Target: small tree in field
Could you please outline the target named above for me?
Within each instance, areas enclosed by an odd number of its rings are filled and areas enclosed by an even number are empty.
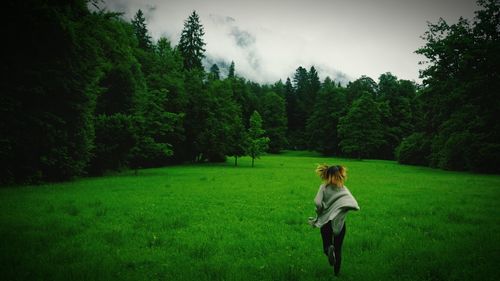
[[[235,122],[230,135],[226,137],[229,139],[228,144],[229,148],[228,149],[228,156],[234,156],[234,161],[236,167],[238,164],[238,157],[244,156],[246,152],[246,149],[248,145],[248,140],[247,133],[243,124],[241,116],[241,112],[238,116],[235,116]]]
[[[262,119],[260,115],[257,111],[254,111],[250,118],[250,126],[248,130],[248,140],[247,153],[252,159],[252,167],[254,167],[254,162],[255,158],[259,158],[260,155],[267,150],[270,139],[267,137],[263,137],[265,132],[262,128]]]

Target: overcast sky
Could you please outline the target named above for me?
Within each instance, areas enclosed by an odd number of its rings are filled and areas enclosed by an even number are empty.
[[[224,0],[104,0],[104,6],[109,10],[123,12],[126,18],[132,18],[138,9],[142,9],[146,16],[148,27],[153,38],[166,37],[175,45],[178,43],[185,19],[196,9],[204,26],[207,58],[205,64],[216,62],[220,64],[234,60],[237,74],[260,83],[271,83],[292,76],[298,66],[309,68],[312,64],[317,68],[321,78],[328,76],[343,83],[357,79],[364,74],[376,80],[382,73],[390,72],[402,79],[421,81],[418,77],[419,67],[418,62],[424,58],[413,52],[425,43],[420,37],[427,29],[427,21],[436,22],[441,17],[450,23],[455,23],[460,16],[472,19],[477,6],[474,0],[283,0],[256,0],[248,1]]]

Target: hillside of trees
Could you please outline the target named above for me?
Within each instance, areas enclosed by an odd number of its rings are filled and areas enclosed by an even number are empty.
[[[81,175],[99,175],[111,170],[160,166],[186,162],[223,161],[228,157],[250,156],[255,159],[264,152],[277,153],[284,149],[316,150],[326,155],[360,158],[395,159],[404,164],[424,165],[446,169],[499,173],[500,169],[500,127],[497,116],[500,111],[499,83],[500,47],[499,2],[494,0],[478,0],[481,8],[472,22],[462,19],[450,26],[443,20],[429,26],[429,30],[423,36],[427,43],[416,52],[428,58],[421,70],[422,85],[399,79],[391,73],[382,74],[377,80],[364,76],[344,86],[328,77],[321,82],[314,66],[298,66],[293,76],[264,86],[237,75],[237,64],[232,63],[227,77],[222,77],[216,64],[205,70],[202,66],[205,49],[203,26],[195,10],[185,21],[180,41],[175,43],[166,38],[153,39],[149,34],[145,17],[140,9],[130,22],[120,14],[91,7],[98,2],[85,0],[59,1],[28,0],[6,2],[7,21],[3,72],[6,77],[0,101],[1,109],[0,140],[1,184],[67,180]]]

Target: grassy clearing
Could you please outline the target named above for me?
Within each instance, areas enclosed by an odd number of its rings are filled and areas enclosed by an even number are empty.
[[[355,161],[343,159],[322,158],[312,153],[288,153],[277,156],[267,156],[257,161],[255,168],[250,168],[251,159],[244,158],[239,161],[240,167],[233,167],[231,158],[224,164],[193,165],[141,170],[137,177],[131,172],[99,178],[87,178],[68,183],[0,189],[0,272],[3,280],[332,280],[332,271],[322,253],[319,231],[307,225],[307,217],[314,214],[312,200],[320,182],[314,173],[315,163],[344,163],[349,169],[348,186],[360,204],[362,211],[349,213],[340,280],[499,280],[500,246],[500,176],[449,172],[419,167],[403,166],[390,161]]]

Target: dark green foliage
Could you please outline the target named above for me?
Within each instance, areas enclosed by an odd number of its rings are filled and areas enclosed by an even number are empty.
[[[347,86],[347,101],[349,105],[353,103],[356,99],[360,98],[364,93],[368,93],[374,98],[376,98],[377,90],[378,90],[378,86],[375,81],[371,78],[366,76],[362,76],[362,77],[358,79],[353,82],[349,82]]]
[[[263,122],[263,128],[266,132],[266,136],[270,139],[269,146],[269,152],[274,153],[279,153],[287,145],[286,134],[286,124],[287,126],[285,102],[284,99],[274,92],[267,92],[262,100],[263,105],[261,109]]]
[[[290,140],[289,147],[293,149],[298,149],[297,145],[294,139],[296,137],[296,133],[299,129],[299,123],[301,122],[301,118],[303,118],[298,111],[298,106],[299,102],[296,94],[292,84],[288,77],[285,84],[285,98],[286,102],[287,124],[287,139]]]
[[[136,58],[133,51],[138,40],[134,40],[134,29],[131,24],[119,19],[103,19],[101,23],[101,29],[97,30],[102,51],[105,55],[102,68],[103,76],[99,84],[101,89],[96,102],[96,132],[94,156],[88,168],[92,174],[101,174],[106,171],[126,168],[129,164],[128,158],[132,148],[137,145],[140,129],[137,125],[136,114],[138,108],[141,104],[142,98],[147,92],[146,85],[141,65]]]
[[[207,93],[208,98],[205,110],[207,110],[205,120],[202,121],[204,125],[201,129],[197,140],[200,145],[202,158],[214,162],[224,161],[229,151],[238,153],[238,147],[234,148],[232,141],[237,141],[244,142],[244,137],[239,136],[244,133],[242,124],[241,115],[239,108],[232,98],[231,86],[229,81],[223,81],[215,80],[209,86]]]
[[[135,145],[133,146],[128,154],[127,160],[130,167],[135,169],[149,167],[159,166],[166,163],[169,156],[171,156],[173,152],[170,143],[158,141],[155,135],[148,134],[147,129],[148,124],[146,120],[147,119],[139,118],[135,122],[136,129],[138,130],[135,141]]]
[[[145,73],[149,90],[154,90],[167,91],[167,101],[163,103],[167,111],[177,113],[181,113],[185,111],[187,100],[184,87],[184,77],[183,60],[179,51],[171,47],[171,43],[166,38],[162,37],[158,41],[154,49],[153,62],[152,66],[148,72]]]
[[[210,99],[206,93],[206,90],[203,84],[204,73],[196,69],[190,71],[186,71],[184,84],[185,86],[187,100],[187,104],[185,112],[184,126],[185,134],[185,141],[181,149],[184,156],[187,160],[194,161],[198,161],[202,160],[201,157],[202,147],[200,134],[203,129],[206,126],[205,121],[208,117],[209,112],[208,105]]]
[[[234,76],[234,61],[232,61],[229,70],[229,75],[225,81],[230,83],[232,94],[232,98],[236,105],[237,109],[236,115],[234,117],[234,123],[231,129],[229,136],[227,136],[226,141],[228,143],[227,154],[229,156],[233,156],[235,161],[235,166],[238,166],[238,158],[246,155],[246,149],[248,146],[248,135],[246,131],[246,126],[248,126],[250,116],[250,112],[254,111],[254,106],[249,102],[250,98],[250,90],[244,78]]]
[[[168,156],[172,155],[170,139],[175,128],[182,127],[179,123],[182,115],[169,112],[170,103],[168,97],[168,89],[179,90],[172,82],[175,77],[175,64],[177,60],[168,42],[164,39],[159,41],[158,46],[152,46],[147,50],[136,50],[136,56],[141,60],[142,64],[137,63],[135,55],[129,53],[117,62],[109,62],[122,68],[114,67],[120,71],[113,69],[107,73],[103,81],[111,86],[105,88],[97,101],[97,112],[110,115],[118,113],[127,114],[127,118],[131,120],[128,132],[133,141],[124,142],[126,149],[121,149],[119,158],[115,157],[109,157],[105,154],[101,158],[102,152],[96,151],[96,160],[92,164],[89,170],[99,173],[108,170],[118,169],[128,165],[134,168],[157,166],[167,163]],[[97,147],[109,147],[109,143],[100,143],[107,138],[96,138],[95,142]],[[104,131],[104,135],[109,134],[113,145],[120,146],[120,141],[113,141],[113,130]],[[109,165],[101,165],[100,162],[107,162],[103,158],[113,159]],[[101,122],[113,121],[104,118]],[[173,74],[167,79],[167,73]],[[114,128],[113,123],[108,125]],[[115,75],[116,72],[122,75]],[[140,69],[144,69],[144,74]],[[127,54],[126,50],[122,53]]]
[[[96,113],[101,114],[106,114],[111,115],[117,113],[131,114],[133,110],[136,94],[139,89],[136,80],[138,76],[142,78],[142,72],[140,75],[140,66],[133,60],[129,61],[115,62],[112,63],[116,63],[104,76],[100,84],[102,90],[97,99],[96,108]]]
[[[218,64],[213,64],[210,69],[209,79],[218,80],[220,79],[220,71],[218,66],[216,65]]]
[[[255,103],[251,100],[252,94],[249,87],[244,79],[239,77],[233,77],[232,79],[228,79],[231,84],[233,94],[233,98],[239,106],[242,112],[242,117],[245,127],[248,127],[249,120],[252,113],[255,109]]]
[[[278,96],[284,99],[286,95],[285,84],[284,85],[281,79],[272,85],[271,86],[271,91],[275,92]]]
[[[144,15],[140,9],[131,22],[124,20],[120,14],[106,12],[98,8],[92,13],[86,5],[99,6],[99,1],[74,0],[65,2],[28,0],[6,3],[5,57],[3,66],[5,81],[0,101],[0,183],[66,180],[86,173],[101,174],[108,170],[157,166],[186,161],[224,161],[226,156],[240,157],[248,153],[253,160],[266,150],[277,153],[284,148],[316,150],[324,154],[389,159],[396,157],[401,163],[425,165],[447,169],[489,172],[500,172],[500,127],[497,116],[500,109],[500,83],[499,2],[491,0],[478,0],[481,8],[473,22],[462,19],[451,26],[443,20],[429,26],[429,30],[423,37],[427,44],[416,52],[425,56],[429,63],[421,73],[423,85],[400,79],[390,73],[381,74],[378,83],[365,75],[344,87],[328,78],[321,84],[315,67],[298,67],[293,78],[267,85],[256,83],[235,75],[235,63],[231,62],[227,79],[221,80],[219,67],[214,63],[208,72],[203,70],[201,62],[204,57],[203,27],[195,11],[185,21],[179,45],[174,47],[166,37],[154,42],[149,34]]]
[[[136,169],[136,173],[139,168],[158,166],[167,162],[168,157],[172,155],[172,151],[171,146],[167,143],[163,143],[157,142],[152,138],[148,136],[142,136],[137,139],[136,145],[131,149],[127,159],[128,159],[129,167]]]
[[[246,82],[246,86],[248,89],[250,94],[248,97],[248,102],[250,103],[249,105],[254,107],[257,108],[261,105],[261,100],[260,100],[269,90],[270,89],[268,85],[261,85],[258,83],[251,81],[247,80]],[[253,110],[252,113],[253,115]]]
[[[184,29],[183,29],[178,47],[184,59],[184,67],[189,70],[196,68],[202,69],[201,61],[204,57],[205,48],[204,48],[205,44],[203,40],[204,30],[203,32],[203,27],[200,22],[198,14],[194,10],[193,12],[184,23]]]
[[[168,102],[166,90],[154,90],[147,94],[140,105],[136,110],[135,117],[135,125],[137,132],[137,137],[136,144],[132,152],[131,160],[131,164],[133,168],[159,166],[165,164],[169,156],[173,154],[170,143],[170,137],[181,117],[181,115],[169,112],[165,109]]]
[[[371,93],[365,92],[360,98],[354,101],[346,116],[340,118],[338,128],[338,133],[341,138],[340,145],[342,151],[348,155],[360,158],[371,158],[376,154],[378,150],[385,141],[383,138],[383,128],[381,123],[382,113],[379,103],[378,105],[373,98]]]
[[[246,149],[248,146],[248,136],[244,126],[243,121],[240,116],[236,115],[234,118],[234,122],[230,128],[229,133],[225,140],[228,146],[226,153],[229,156],[233,156],[235,160],[235,166],[237,166],[238,161],[238,157],[242,157],[242,156],[246,155]]]
[[[136,109],[136,115],[140,117],[144,117],[144,124],[151,127],[146,131],[146,135],[158,145],[159,151],[154,157],[147,157],[142,160],[140,166],[154,166],[163,165],[170,161],[179,162],[184,160],[185,155],[182,148],[185,140],[183,123],[186,109],[187,99],[184,87],[184,73],[182,57],[178,51],[172,48],[168,39],[161,37],[151,52],[141,54],[144,60],[142,64],[149,92],[141,95],[140,103]],[[146,145],[152,141],[142,142]],[[146,159],[152,159],[148,164]],[[172,153],[172,157],[165,158]],[[168,150],[172,150],[167,153],[162,153]],[[151,149],[147,151],[155,151]]]
[[[4,4],[5,19],[8,24],[4,26],[5,54],[3,62],[4,86],[0,100],[1,138],[0,182],[28,182],[42,180],[66,180],[82,174],[91,156],[94,135],[92,118],[93,106],[97,90],[96,85],[99,75],[95,70],[98,63],[98,51],[93,34],[99,16],[88,12],[85,1],[48,2],[34,1],[11,1]]]
[[[429,160],[432,166],[448,169],[471,170],[490,172],[500,172],[500,127],[497,116],[500,109],[500,75],[498,67],[500,63],[500,31],[498,27],[500,23],[500,3],[496,1],[485,1],[481,0],[477,2],[483,8],[476,13],[476,17],[472,23],[462,18],[455,24],[450,25],[441,19],[435,24],[429,24],[429,29],[423,37],[428,43],[416,52],[426,56],[430,64],[421,73],[425,87],[420,96],[422,107],[425,114],[423,118],[426,125],[421,128],[424,134],[432,143]]]
[[[56,180],[68,179],[86,172],[101,173],[106,170],[121,168],[133,163],[131,151],[154,151],[146,158],[142,152],[141,166],[154,165],[165,163],[165,157],[172,152],[168,141],[181,139],[182,124],[181,119],[184,106],[182,57],[164,40],[160,40],[157,47],[151,43],[142,13],[138,13],[132,24],[125,22],[117,14],[99,11],[93,13],[89,12],[84,1],[71,1],[64,3],[45,3],[41,1],[24,1],[18,4],[9,3],[9,9],[15,17],[11,19],[12,28],[7,31],[9,37],[17,37],[7,46],[12,50],[5,64],[8,76],[7,94],[2,96],[2,114],[9,117],[1,124],[2,134],[2,168],[2,182],[17,181]],[[27,35],[22,37],[16,36],[20,33]]]
[[[324,82],[321,89],[318,94],[313,112],[307,123],[307,135],[310,137],[307,143],[310,149],[313,149],[327,155],[341,153],[339,145],[340,140],[337,129],[339,123],[339,119],[347,112],[347,105],[345,89],[337,87],[333,81],[328,76]]]
[[[244,132],[242,124],[240,108],[237,103],[233,98],[232,86],[230,80],[210,80],[207,85],[203,85],[203,73],[197,70],[193,70],[186,75],[186,89],[188,94],[189,102],[186,111],[186,118],[185,125],[187,142],[190,146],[185,149],[189,152],[190,160],[201,161],[224,161],[227,154],[236,155],[241,155],[237,142],[244,142],[244,137],[238,135]]]
[[[131,116],[120,113],[118,113],[111,115],[106,115],[102,114],[95,117],[95,144],[94,155],[90,164],[90,174],[98,175],[108,170],[114,170],[127,167],[127,158],[132,148],[136,142],[136,131],[134,127],[134,121]]]
[[[291,147],[297,149],[304,149],[309,146],[307,142],[311,138],[306,133],[306,126],[308,118],[311,116],[314,106],[317,93],[320,88],[320,84],[319,77],[313,65],[309,71],[302,67],[297,68],[293,80],[293,90],[289,90],[289,79],[285,87],[285,96],[287,103],[288,129],[288,137]]]
[[[315,101],[317,94],[321,87],[321,83],[317,72],[314,66],[311,66],[309,71],[308,74],[309,84],[309,88],[307,93],[306,106],[308,109],[308,115],[309,117],[311,113],[315,103]]]
[[[230,68],[229,66],[228,78],[234,78],[235,76],[235,65],[234,61],[231,61]]]
[[[290,115],[290,117],[296,117],[291,123],[291,127],[289,129],[295,137],[290,137],[293,144],[298,147],[305,147],[305,143],[304,139],[305,137],[304,132],[305,124],[307,119],[307,115],[309,111],[305,103],[305,102],[309,97],[308,91],[310,87],[309,76],[306,69],[302,67],[298,67],[293,79],[294,92],[293,90],[294,97],[292,98],[296,100],[296,106],[294,109],[295,112]]]
[[[428,157],[430,153],[431,144],[426,136],[422,133],[413,133],[413,134],[403,139],[399,146],[397,147],[396,152],[396,157],[398,161],[403,164],[424,165],[428,165],[429,161]]]
[[[378,86],[377,99],[383,104],[384,112],[382,119],[385,144],[380,149],[377,155],[377,158],[384,159],[394,159],[394,150],[400,143],[403,138],[407,136],[413,131],[411,102],[415,95],[416,90],[415,86],[412,82],[405,80],[398,80],[397,77],[388,72],[380,76]]]
[[[138,46],[143,49],[145,50],[149,50],[152,46],[151,38],[148,33],[146,22],[143,12],[139,9],[135,15],[132,21],[132,26],[133,24],[135,34],[138,41]]]
[[[252,158],[252,167],[254,167],[254,160],[264,153],[268,148],[269,141],[270,141],[268,137],[264,137],[265,132],[262,128],[262,119],[260,115],[257,111],[254,111],[251,116],[250,121],[250,126],[248,130],[248,145],[246,149],[246,154]]]

